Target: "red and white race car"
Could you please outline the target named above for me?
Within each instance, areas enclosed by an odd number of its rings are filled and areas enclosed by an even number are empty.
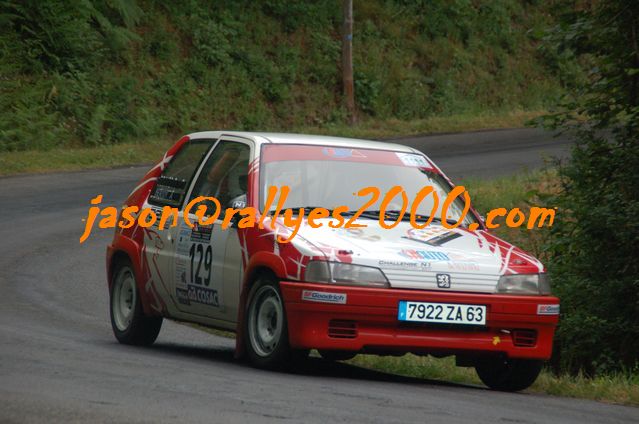
[[[452,202],[444,219],[461,222],[455,229],[435,218],[441,211],[431,195],[411,204],[422,188],[429,185],[443,202],[454,185],[430,159],[417,150],[401,145],[352,139],[286,134],[230,132],[199,132],[181,138],[147,174],[129,196],[124,207],[149,208],[159,216],[165,207],[178,211],[176,225],[160,230],[158,223],[118,228],[107,253],[112,328],[121,343],[144,345],[154,343],[164,317],[236,332],[236,356],[246,356],[257,366],[277,367],[316,349],[327,359],[349,359],[358,353],[455,355],[459,366],[474,366],[485,385],[498,390],[521,390],[533,383],[550,354],[559,312],[559,299],[552,297],[544,267],[536,258],[489,233],[474,209],[463,217],[464,202],[459,197]],[[224,213],[211,225],[201,225],[187,205],[200,196],[217,198],[222,208],[256,208],[258,221],[252,227],[234,217],[223,226]],[[420,230],[401,213],[403,193],[388,201],[357,196],[362,188],[373,186],[385,193],[400,185],[417,217],[434,216],[431,224]],[[295,229],[283,219],[284,211],[307,212],[316,207],[326,208],[330,215],[299,220]],[[269,187],[290,187],[289,194],[269,198]],[[215,204],[203,202],[204,207],[214,209]]]

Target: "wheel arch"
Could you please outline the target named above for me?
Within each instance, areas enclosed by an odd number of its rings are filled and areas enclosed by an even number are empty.
[[[260,276],[265,274],[270,275],[279,281],[286,278],[286,271],[284,263],[281,257],[269,252],[259,252],[251,258],[249,263],[246,267],[241,289],[236,328],[236,345],[235,354],[236,358],[240,358],[244,356],[245,351],[244,340],[244,321],[249,293],[253,286]]]
[[[107,270],[108,286],[110,291],[112,282],[114,269],[118,261],[128,260],[132,267],[135,275],[136,283],[144,313],[149,316],[157,315],[159,314],[150,307],[150,301],[144,286],[146,279],[139,260],[140,256],[140,245],[133,240],[123,235],[116,234],[112,245],[108,246],[107,263]]]
[[[128,253],[123,250],[115,250],[111,255],[109,261],[107,269],[107,274],[109,290],[113,282],[113,274],[117,264],[121,262],[130,261],[128,262],[132,263],[131,259]]]

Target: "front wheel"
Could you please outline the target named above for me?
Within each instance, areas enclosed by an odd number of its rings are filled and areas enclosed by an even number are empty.
[[[493,390],[508,391],[518,391],[526,389],[534,383],[541,371],[544,361],[507,358],[487,358],[479,361],[475,366],[476,372],[483,383]]]
[[[144,314],[138,292],[133,269],[130,261],[123,261],[115,266],[110,294],[110,312],[112,328],[116,339],[123,344],[146,346],[152,344],[158,336],[162,323],[162,317],[149,317]]]
[[[288,330],[285,311],[283,302],[277,281],[271,276],[261,276],[250,291],[244,331],[248,357],[254,365],[264,368],[280,368],[306,356],[308,351],[291,349],[288,338]]]

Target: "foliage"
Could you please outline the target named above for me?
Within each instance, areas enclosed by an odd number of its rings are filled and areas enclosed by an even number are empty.
[[[307,2],[238,0],[163,2],[152,0],[74,0],[26,1],[4,0],[0,8],[0,152],[112,144],[214,128],[277,130],[342,125],[345,121],[341,95],[340,46],[341,9],[339,0]],[[539,31],[553,23],[545,5],[527,1],[410,0],[361,1],[354,4],[355,27],[354,50],[357,101],[362,119],[417,121],[435,116],[468,115],[473,116],[525,110],[538,110],[550,105],[561,88],[552,55],[536,51]]]
[[[573,132],[577,138],[571,161],[560,168],[561,190],[554,200],[562,212],[562,217],[553,228],[549,249],[552,259],[550,266],[557,294],[562,298],[562,319],[558,335],[554,364],[557,369],[591,374],[635,368],[639,360],[639,263],[636,259],[639,245],[639,159],[639,3],[619,0],[595,2],[576,12],[574,7],[569,7],[570,12],[546,38],[548,50],[573,54],[587,71],[582,81],[576,81],[557,113],[545,117],[545,124]]]

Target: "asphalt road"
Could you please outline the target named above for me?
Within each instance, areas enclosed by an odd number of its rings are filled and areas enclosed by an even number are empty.
[[[294,373],[275,373],[255,369],[233,359],[233,342],[166,321],[156,344],[150,348],[135,348],[117,344],[110,330],[103,254],[112,231],[95,232],[82,246],[78,242],[90,198],[102,193],[107,204],[120,205],[147,167],[7,178],[0,179],[0,400],[0,422],[275,422],[352,422],[535,423],[639,422],[639,409],[542,395],[496,393],[480,387],[455,385],[444,382],[405,378],[369,371],[343,364],[328,364],[316,358]],[[566,155],[568,140],[553,141],[548,134],[535,130],[511,130],[405,139],[401,141],[425,150],[453,177],[492,175],[541,166],[543,153]]]

